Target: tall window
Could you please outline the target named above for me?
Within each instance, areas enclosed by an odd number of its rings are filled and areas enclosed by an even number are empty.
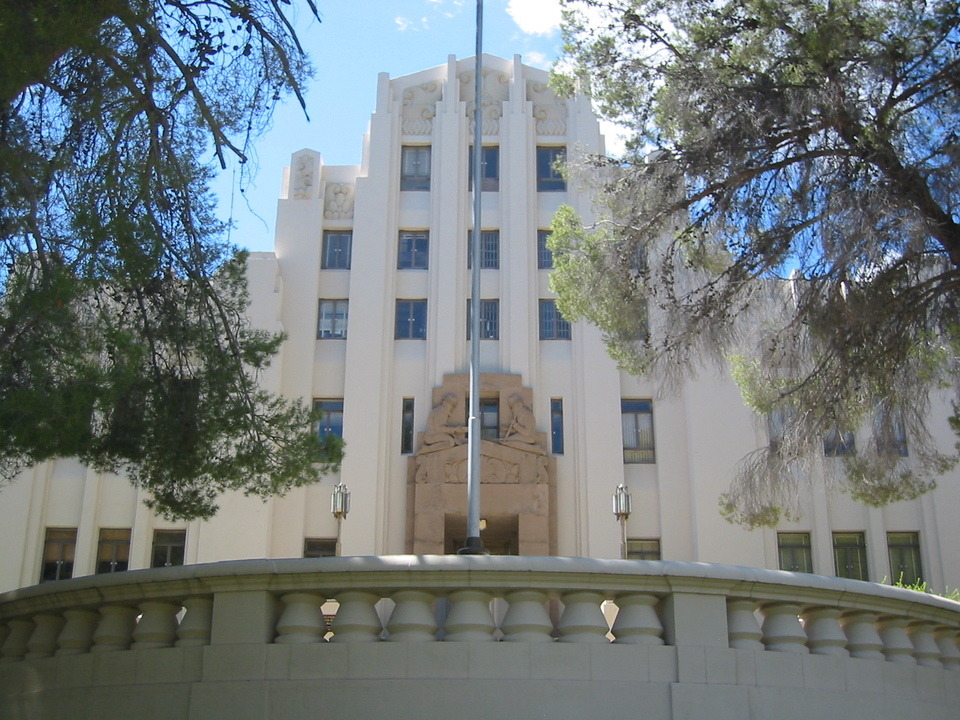
[[[347,337],[348,300],[319,300],[318,331],[317,337],[323,339],[341,339]]]
[[[305,538],[303,556],[305,558],[332,557],[336,556],[336,539],[330,538]]]
[[[565,181],[557,166],[565,161],[565,148],[561,146],[538,146],[536,150],[537,188],[538,192],[551,191],[566,191]]]
[[[855,436],[853,432],[842,432],[838,429],[834,428],[826,433],[823,440],[824,454],[827,457],[840,457],[854,454],[856,450],[855,447]]]
[[[499,191],[499,146],[483,146],[481,149],[481,191]],[[473,167],[474,161],[473,152],[473,148],[471,145],[468,149],[469,156],[468,183],[468,188],[472,191],[474,174]]]
[[[550,406],[551,428],[551,450],[553,454],[560,455],[564,453],[563,418],[563,401],[559,398],[552,398]]]
[[[779,564],[779,569],[795,572],[812,573],[812,555],[810,533],[806,532],[796,532],[792,533],[777,533]]]
[[[481,340],[497,340],[499,337],[499,301],[496,299],[481,299],[479,307],[480,332],[479,336]],[[467,340],[471,340],[471,310],[472,304],[469,298],[467,300]]]
[[[127,528],[116,529],[100,528],[99,537],[96,572],[100,574],[124,571],[128,569],[131,530]]]
[[[73,569],[75,553],[77,532],[77,528],[47,528],[45,534],[40,583],[71,578]]]
[[[155,568],[173,566],[180,566],[184,564],[186,530],[155,530],[153,543],[151,567]]]
[[[648,400],[623,399],[621,404],[623,447],[624,463],[655,463],[655,454],[652,401]]]
[[[877,408],[874,418],[874,435],[876,440],[878,453],[888,455],[897,455],[903,457],[908,455],[907,437],[902,413],[897,408],[891,408],[887,403],[880,403]]]
[[[342,398],[314,399],[314,410],[320,412],[321,416],[318,422],[317,431],[321,440],[329,436],[343,437],[343,416],[344,402]]]
[[[400,190],[425,191],[430,189],[431,150],[430,146],[403,146],[401,150],[401,169]]]
[[[892,582],[907,585],[917,585],[923,581],[920,553],[919,533],[913,532],[889,532],[887,535],[889,556]]]
[[[661,556],[660,539],[631,539],[627,538],[627,559],[650,560],[660,560]]]
[[[766,416],[767,424],[767,430],[770,450],[778,451],[782,444],[785,434],[790,427],[793,417],[793,408],[789,406],[773,408]]]
[[[569,322],[563,318],[556,306],[556,301],[551,299],[541,299],[539,302],[539,336],[541,340],[547,340],[560,339],[567,340],[571,339],[571,327]]]
[[[481,230],[480,265],[481,269],[495,269],[499,268],[499,230]],[[468,230],[468,235],[467,250],[468,268],[472,268],[473,246],[472,247],[473,234],[472,230]]]
[[[479,404],[481,435],[481,439],[494,440],[499,438],[500,429],[499,416],[499,402],[498,398],[481,398]]]
[[[401,430],[401,448],[400,450],[402,454],[409,454],[413,452],[414,440],[414,398],[403,398],[402,403]]]
[[[398,258],[397,265],[398,269],[427,269],[428,265],[429,237],[428,231],[399,231]]]
[[[834,532],[833,537],[836,575],[840,577],[861,580],[868,580],[867,562],[864,532]]]
[[[426,339],[427,300],[396,300],[395,339]]]
[[[538,269],[551,269],[553,266],[553,259],[552,252],[548,246],[547,242],[550,235],[550,230],[537,230],[537,247]]]
[[[351,263],[352,231],[346,230],[332,230],[323,232],[321,263],[321,269],[350,269]]]

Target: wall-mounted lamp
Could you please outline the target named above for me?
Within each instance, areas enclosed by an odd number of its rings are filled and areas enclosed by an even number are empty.
[[[612,500],[613,513],[620,524],[621,532],[621,559],[627,559],[626,521],[629,517],[632,511],[632,499],[630,493],[622,482],[617,487],[613,495]]]
[[[350,493],[345,483],[341,482],[334,487],[331,497],[331,512],[337,521],[336,555],[341,556],[341,538],[342,522],[346,517],[350,509]]]

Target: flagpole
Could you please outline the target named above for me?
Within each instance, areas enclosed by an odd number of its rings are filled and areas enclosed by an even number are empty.
[[[470,384],[468,430],[468,461],[467,484],[468,503],[467,518],[467,534],[465,546],[459,550],[458,554],[487,554],[480,537],[480,451],[482,442],[479,412],[480,408],[480,296],[482,159],[482,40],[483,6],[482,0],[477,0],[475,69],[475,89],[473,122],[472,173],[473,225],[471,254],[470,353]]]

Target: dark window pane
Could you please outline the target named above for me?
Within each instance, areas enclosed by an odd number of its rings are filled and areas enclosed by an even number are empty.
[[[426,312],[427,300],[396,300],[395,339],[426,339],[426,323],[427,317]]]
[[[566,191],[565,179],[558,170],[556,166],[558,162],[562,164],[565,158],[565,148],[556,146],[538,146],[536,151],[537,177],[537,190],[541,192],[548,191]]]
[[[564,453],[563,420],[563,403],[562,399],[555,398],[551,400],[551,445],[552,453],[559,455]]]
[[[322,415],[319,421],[317,431],[321,439],[331,436],[342,437],[343,433],[343,415],[344,403],[342,398],[335,399],[322,399],[314,400],[314,409],[320,411]]]
[[[555,300],[545,300],[541,299],[539,302],[539,335],[541,340],[556,339],[560,339],[567,340],[571,339],[571,327],[569,322],[563,318],[556,306]]]
[[[779,566],[781,570],[812,573],[812,558],[810,534],[805,532],[798,533],[778,533],[777,537],[778,541]]]
[[[425,191],[430,189],[431,146],[404,146],[401,150],[401,175],[400,190]]]
[[[427,231],[400,231],[399,236],[397,269],[427,269],[428,265],[429,245],[429,235]]]
[[[323,238],[321,265],[322,269],[350,269],[351,263],[352,231],[324,231]]]
[[[624,463],[655,463],[655,453],[652,402],[648,400],[621,400],[622,426]]]
[[[546,230],[538,230],[537,237],[537,247],[538,269],[549,269],[553,267],[553,259],[552,252],[547,245],[547,241],[550,235],[550,231]]]

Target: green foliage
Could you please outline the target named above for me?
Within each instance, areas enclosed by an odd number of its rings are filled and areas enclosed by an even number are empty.
[[[221,3],[207,0],[186,4],[169,0],[95,0],[73,3],[33,0],[5,4],[0,24],[0,160],[0,427],[0,472],[8,481],[25,465],[72,455],[99,469],[124,473],[147,491],[155,508],[167,516],[208,517],[216,510],[216,495],[232,489],[265,497],[311,481],[338,465],[343,449],[335,439],[321,443],[312,427],[316,419],[302,403],[265,393],[257,382],[283,338],[252,329],[247,319],[246,256],[225,242],[207,183],[211,170],[204,156],[224,161],[226,152],[243,159],[250,141],[267,124],[274,103],[304,79],[309,70],[281,4],[268,0]]]
[[[956,387],[960,269],[960,106],[956,103],[960,6],[955,0],[840,0],[828,3],[799,0],[569,0],[565,24],[569,73],[554,83],[558,88],[587,88],[601,112],[620,123],[631,136],[623,159],[595,158],[568,172],[594,191],[597,220],[586,225],[554,228],[564,239],[554,251],[560,307],[599,326],[620,366],[677,380],[711,358],[724,363],[729,356],[748,405],[763,413],[793,407],[791,425],[772,459],[745,458],[724,501],[727,515],[752,524],[786,501],[808,458],[831,430],[864,428],[872,437],[858,446],[856,460],[836,464],[841,488],[874,505],[917,495],[956,461],[934,445],[926,423],[929,392]],[[888,451],[889,422],[870,422],[880,408],[896,408],[910,440],[909,458]],[[647,264],[639,276],[622,272],[623,249],[643,249]],[[643,310],[648,334],[643,342],[627,333]]]
[[[898,587],[939,596],[955,602],[960,602],[960,588],[953,588],[955,589],[946,588],[943,593],[934,593],[926,581],[920,580],[912,584],[904,584],[902,574],[897,581],[893,583],[893,587]]]

